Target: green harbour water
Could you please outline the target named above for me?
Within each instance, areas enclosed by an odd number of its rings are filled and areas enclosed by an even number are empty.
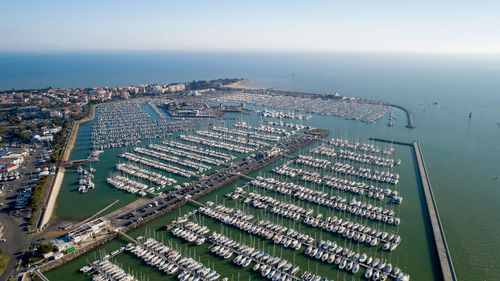
[[[244,185],[248,180],[240,180],[200,199],[201,203],[210,200],[227,206],[240,208],[258,218],[267,218],[277,223],[315,236],[317,240],[328,239],[359,252],[365,252],[372,256],[390,260],[394,266],[398,266],[412,275],[412,280],[439,280],[439,267],[437,266],[430,229],[423,203],[423,194],[416,173],[416,164],[411,147],[395,145],[396,153],[390,156],[396,159],[402,159],[403,164],[394,170],[401,175],[400,182],[396,188],[404,198],[404,202],[398,209],[396,205],[387,204],[388,208],[395,208],[402,221],[400,227],[388,226],[382,223],[376,223],[350,215],[346,215],[350,220],[363,223],[384,231],[398,232],[402,236],[403,242],[394,252],[383,252],[380,247],[370,247],[351,242],[336,235],[323,232],[317,229],[270,214],[267,210],[256,209],[237,200],[227,199],[224,195],[238,186]],[[117,155],[128,148],[118,148],[108,150],[102,154],[99,162],[95,164],[95,189],[83,195],[74,190],[78,186],[64,187],[59,198],[66,201],[58,203],[57,215],[61,217],[82,218],[89,216],[116,199],[121,199],[109,212],[138,198],[137,196],[116,190],[104,182],[106,176],[113,172],[114,166],[120,160]],[[154,235],[165,243],[174,245],[189,256],[195,257],[206,264],[214,264],[214,268],[223,276],[235,280],[253,280],[261,278],[251,271],[251,267],[243,269],[231,263],[231,259],[225,260],[210,253],[206,245],[200,246],[188,245],[161,228],[174,218],[196,208],[188,205],[138,229],[129,233],[134,237],[147,234]],[[355,275],[339,270],[335,266],[322,263],[303,254],[304,247],[298,251],[287,249],[268,241],[245,233],[230,226],[224,226],[217,222],[201,215],[196,215],[197,220],[208,226],[211,231],[223,232],[234,240],[257,246],[274,255],[281,256],[301,266],[301,272],[308,270],[335,280],[361,280],[364,269]],[[388,137],[382,132],[396,129],[385,126],[386,117],[377,124],[370,125],[356,121],[347,121],[339,118],[317,116],[302,123],[330,129],[330,137],[342,137],[361,142],[368,142],[367,136]],[[69,275],[76,280],[87,280],[90,278],[78,272],[79,268],[101,255],[103,251],[110,252],[127,242],[119,239],[62,267],[47,273],[49,280],[61,280]],[[135,276],[147,276],[145,280],[177,279],[169,277],[146,265],[140,260],[127,253],[122,253],[113,259],[125,269],[140,273]],[[349,199],[353,197],[350,193],[338,191],[332,189],[274,175],[269,171],[274,167],[281,164],[286,160],[282,160],[254,173],[250,176],[274,177],[286,181],[291,181],[315,189],[322,189],[332,195],[341,195]],[[312,204],[300,202],[301,206],[313,208],[317,214],[342,216],[346,214]],[[294,202],[292,197],[279,195],[273,192],[253,188],[255,192],[267,195],[286,202]],[[235,114],[230,115],[255,125],[261,117]],[[89,124],[82,126],[77,142],[86,142]],[[402,126],[405,116],[401,111],[397,117],[399,130],[409,130]],[[358,197],[376,205],[385,206],[377,200]],[[294,154],[303,154],[308,152],[312,145]],[[78,180],[69,176],[64,178],[69,182]],[[76,149],[73,158],[78,158]],[[379,146],[387,147],[386,143]],[[140,145],[149,143],[145,141]]]

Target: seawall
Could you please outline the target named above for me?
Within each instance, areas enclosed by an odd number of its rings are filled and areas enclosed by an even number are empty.
[[[411,143],[375,138],[370,138],[370,140],[375,141],[408,146],[412,147],[417,163],[419,175],[421,181],[430,222],[436,250],[438,257],[443,278],[446,281],[457,281],[457,279],[452,260],[448,247],[438,211],[437,205],[432,190],[431,184],[429,179],[422,152],[418,142],[414,141]]]
[[[449,251],[444,232],[439,215],[438,210],[432,190],[422,153],[419,145],[417,141],[413,141],[413,147],[417,162],[427,207],[432,229],[434,239],[444,281],[455,281],[457,280],[451,256]]]

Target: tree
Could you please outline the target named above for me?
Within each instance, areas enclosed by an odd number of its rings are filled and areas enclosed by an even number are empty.
[[[53,245],[45,243],[43,243],[39,245],[38,249],[38,253],[40,256],[53,251],[54,249]]]

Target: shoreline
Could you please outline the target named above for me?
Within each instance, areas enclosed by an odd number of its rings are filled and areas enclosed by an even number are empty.
[[[54,211],[58,196],[59,193],[61,188],[65,173],[65,168],[60,167],[62,168],[59,168],[51,190],[45,211],[41,220],[41,221],[39,229],[43,231],[43,228],[50,220]]]
[[[242,85],[242,83],[245,83],[250,81],[250,79],[243,79],[243,80],[230,84],[221,86],[222,88],[237,89],[257,90],[264,90],[264,88],[260,88],[246,85]]]
[[[56,208],[56,205],[59,193],[61,189],[66,169],[63,166],[59,166],[55,179],[51,188],[46,207],[42,216],[39,228],[39,231],[43,231],[44,226],[49,223]],[[66,141],[62,159],[62,163],[68,161],[76,142],[80,124],[84,124],[93,120],[95,116],[95,107],[100,104],[94,104],[90,106],[88,117],[75,121],[72,126],[70,136]]]
[[[62,160],[64,161],[68,161],[75,144],[77,138],[79,127],[82,124],[90,122],[95,118],[95,107],[99,105],[100,104],[92,104],[89,110],[89,115],[86,117],[82,119],[75,121],[72,127],[72,130],[69,138],[67,141],[63,155]]]

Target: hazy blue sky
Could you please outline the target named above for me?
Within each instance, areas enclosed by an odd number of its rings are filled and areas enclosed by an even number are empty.
[[[315,51],[420,52],[465,52],[500,53],[500,0],[492,1],[477,0],[463,1],[418,0],[412,1],[399,0],[391,1],[380,0],[326,1],[226,1],[192,0],[174,1],[86,0],[82,1],[22,0],[1,0],[0,5],[0,51],[158,50],[270,50]]]

